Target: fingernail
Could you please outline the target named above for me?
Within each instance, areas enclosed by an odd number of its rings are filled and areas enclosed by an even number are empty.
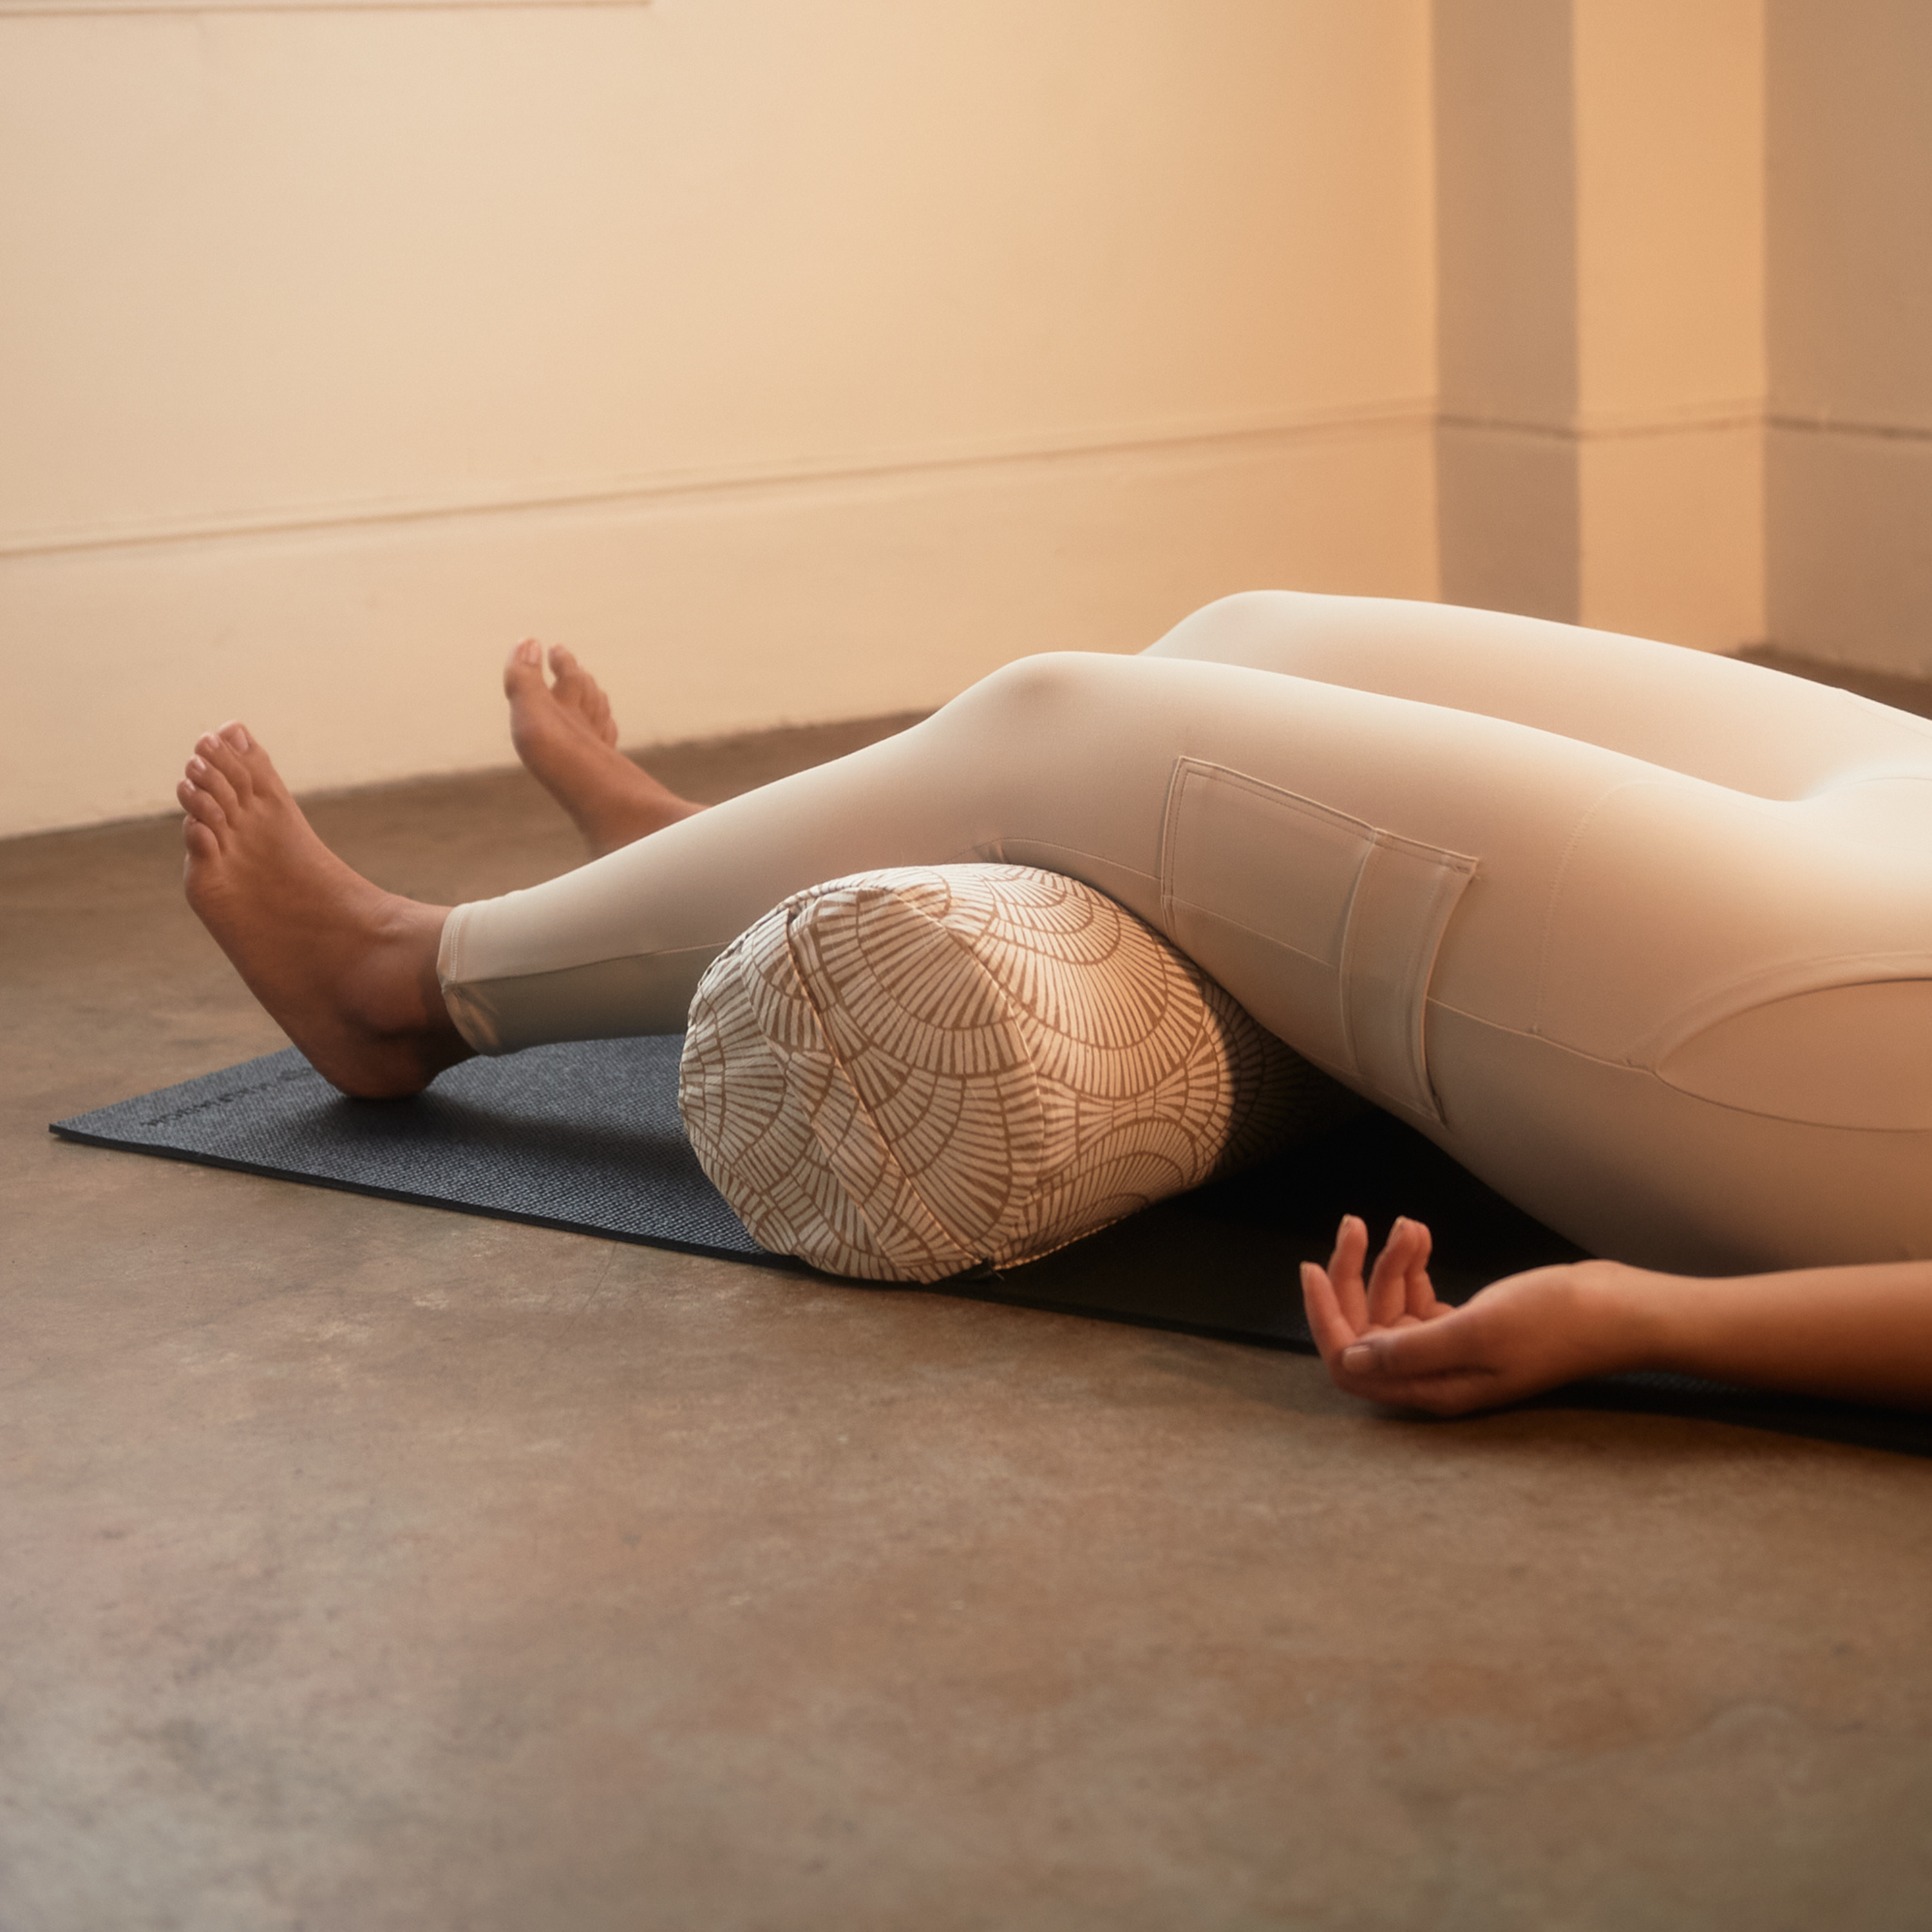
[[[1365,1343],[1358,1343],[1344,1349],[1341,1358],[1342,1367],[1354,1373],[1371,1373],[1376,1367],[1376,1352],[1372,1346]]]

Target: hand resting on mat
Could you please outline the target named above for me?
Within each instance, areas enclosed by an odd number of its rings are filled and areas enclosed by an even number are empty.
[[[1369,1232],[1359,1216],[1344,1217],[1329,1264],[1302,1263],[1302,1286],[1311,1332],[1336,1386],[1350,1395],[1447,1417],[1497,1408],[1586,1377],[1640,1370],[1669,1370],[1720,1381],[1918,1408],[1932,1407],[1932,1263],[1904,1262],[1714,1279],[1667,1274],[1600,1259],[1544,1267],[1500,1279],[1459,1306],[1437,1300],[1429,1276],[1431,1234],[1420,1222],[1399,1219],[1365,1278]]]

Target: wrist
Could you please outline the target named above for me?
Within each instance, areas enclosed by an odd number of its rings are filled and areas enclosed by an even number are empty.
[[[1668,1351],[1667,1338],[1670,1312],[1676,1298],[1670,1292],[1672,1277],[1613,1261],[1593,1258],[1572,1264],[1573,1286],[1592,1346],[1595,1373],[1618,1373],[1659,1366]]]

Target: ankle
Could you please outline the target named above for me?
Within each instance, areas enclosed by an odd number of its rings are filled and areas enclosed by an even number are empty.
[[[442,995],[438,967],[441,933],[452,910],[388,895],[371,922],[370,942],[358,968],[350,1001],[360,1019],[381,1037],[460,1041]]]

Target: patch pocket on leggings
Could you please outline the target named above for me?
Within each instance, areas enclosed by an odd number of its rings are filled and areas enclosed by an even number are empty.
[[[1474,858],[1402,838],[1314,801],[1225,768],[1186,758],[1177,761],[1168,797],[1161,848],[1162,920],[1176,943],[1202,962],[1254,1016],[1304,1053],[1377,1097],[1432,1120],[1443,1118],[1427,1072],[1424,1019],[1427,986],[1446,923],[1478,866]]]

